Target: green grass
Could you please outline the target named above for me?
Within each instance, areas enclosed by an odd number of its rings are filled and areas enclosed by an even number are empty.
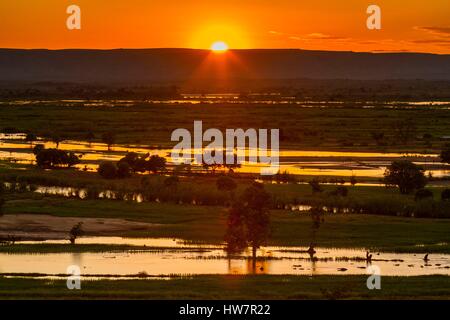
[[[404,299],[450,299],[450,282],[447,276],[393,277],[382,277],[381,284],[381,290],[368,290],[366,286],[367,276],[316,276],[312,277],[304,276],[197,276],[189,278],[177,278],[170,280],[114,280],[82,281],[80,290],[68,290],[65,280],[30,279],[16,278],[0,278],[0,299],[7,299],[212,299],[233,299],[237,300],[258,299]]]
[[[82,200],[46,197],[41,197],[37,199],[25,198],[7,202],[4,208],[5,214],[47,214],[63,217],[80,217],[119,218],[151,223],[162,224],[145,231],[134,231],[126,232],[116,235],[127,236],[162,237],[177,238],[193,241],[216,243],[222,242],[224,238],[227,211],[224,207],[183,205],[151,203],[137,203],[107,200]],[[325,216],[325,222],[318,231],[316,241],[318,246],[331,247],[361,247],[400,252],[435,252],[450,253],[450,219],[425,219],[355,214],[334,214]],[[273,210],[271,214],[272,224],[272,234],[269,244],[294,246],[295,245],[307,246],[311,241],[311,218],[305,214],[283,210]],[[443,245],[436,245],[440,243],[447,243]],[[415,245],[426,245],[421,247]]]
[[[175,249],[170,247],[165,248],[161,247],[138,246],[126,245],[89,244],[81,244],[71,245],[68,240],[66,244],[50,244],[46,243],[34,244],[24,244],[4,245],[0,245],[0,253],[12,253],[16,254],[25,253],[64,253],[68,252],[73,253],[83,253],[90,252],[88,253],[107,252],[122,252],[134,250],[135,251],[152,251],[173,250]]]
[[[125,107],[107,107],[59,106],[56,102],[45,105],[30,105],[26,106],[4,105],[0,110],[0,128],[13,127],[21,131],[29,130],[40,136],[50,136],[54,133],[73,139],[83,139],[87,131],[92,130],[95,134],[98,141],[104,132],[112,131],[117,133],[117,143],[134,143],[173,147],[170,137],[173,130],[179,128],[192,129],[194,120],[202,120],[204,128],[217,128],[221,130],[228,128],[278,128],[283,130],[282,148],[334,150],[420,151],[438,151],[442,145],[439,137],[447,134],[450,126],[450,114],[444,109],[417,106],[412,109],[402,108],[396,109],[379,107],[372,109],[356,107],[347,104],[338,107],[316,108],[303,107],[296,105],[213,105],[175,105],[143,104],[137,102],[135,106]],[[393,128],[396,122],[411,118],[418,131],[406,145],[398,141]],[[378,146],[370,135],[372,131],[385,133],[384,146]],[[424,133],[432,134],[431,145],[415,136],[421,137]]]
[[[159,175],[144,175],[149,182],[145,188],[141,182],[143,176],[135,174],[131,178],[110,180],[100,178],[97,173],[75,171],[77,170],[42,170],[32,166],[25,166],[21,168],[4,164],[0,168],[0,180],[24,184],[56,186],[68,186],[78,188],[87,188],[92,195],[104,190],[113,190],[118,191],[122,194],[130,194],[139,193],[143,194],[151,200],[157,198],[166,203],[190,203],[194,200],[198,203],[209,205],[223,205],[230,202],[229,195],[218,190],[215,185],[219,175],[209,174],[198,176],[181,177],[176,190],[164,186],[164,180],[168,177]],[[266,184],[265,188],[271,193],[273,208],[283,208],[287,205],[296,204],[303,204],[318,205],[333,208],[347,208],[359,213],[386,215],[396,215],[426,217],[450,217],[450,203],[440,201],[441,192],[446,188],[434,186],[429,188],[434,194],[434,202],[426,201],[418,202],[414,201],[414,195],[401,195],[397,188],[389,188],[378,186],[348,186],[348,197],[331,196],[332,191],[336,189],[336,185],[322,185],[323,192],[313,194],[309,185],[290,183],[288,184]],[[239,194],[249,185],[253,183],[253,179],[236,175],[234,180],[238,183],[235,194]],[[13,200],[18,197],[24,197],[19,195],[7,195]]]

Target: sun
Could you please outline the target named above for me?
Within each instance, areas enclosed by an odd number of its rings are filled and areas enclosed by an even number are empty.
[[[225,42],[221,41],[217,41],[213,43],[210,48],[213,52],[222,53],[227,51],[228,50],[228,46]]]

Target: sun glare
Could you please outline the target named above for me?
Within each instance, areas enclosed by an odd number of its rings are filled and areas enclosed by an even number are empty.
[[[221,41],[215,41],[211,46],[211,50],[219,53],[224,52],[228,50],[228,46],[225,42]]]

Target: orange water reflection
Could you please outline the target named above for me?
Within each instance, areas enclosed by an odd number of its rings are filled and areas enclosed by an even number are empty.
[[[445,169],[445,164],[439,162],[438,154],[420,154],[361,152],[331,151],[279,150],[281,172],[285,171],[294,175],[329,176],[348,177],[354,175],[359,177],[382,178],[387,165],[393,160],[407,157],[419,164],[432,166],[426,173],[431,172],[434,177],[449,176],[449,170]],[[81,156],[82,163],[75,166],[79,170],[95,171],[101,161],[118,161],[128,152],[146,153],[155,154],[166,158],[169,165],[173,164],[170,154],[171,149],[157,149],[136,145],[114,145],[112,150],[108,150],[108,145],[101,143],[89,143],[85,141],[77,141],[70,140],[59,143],[59,149],[74,152]],[[16,139],[23,139],[23,134],[0,134],[0,159],[19,163],[30,164],[34,163],[35,158],[31,148],[36,144],[44,144],[46,148],[55,148],[55,143],[42,140],[32,143]],[[242,167],[234,170],[239,173],[246,173],[259,174],[264,166],[256,163],[245,162]],[[199,149],[192,149],[192,155],[203,152]],[[194,169],[202,169],[197,165],[193,165]]]
[[[133,275],[143,272],[149,275],[158,276],[181,275],[220,274],[265,274],[316,275],[339,274],[366,274],[365,250],[359,249],[316,248],[316,252],[313,262],[304,247],[266,247],[258,250],[258,259],[254,262],[251,258],[250,252],[246,251],[239,255],[227,256],[222,246],[205,244],[201,245],[189,244],[177,239],[136,239],[112,237],[79,238],[79,243],[146,245],[148,251],[135,251],[99,253],[85,253],[29,254],[0,254],[0,273],[27,273],[58,274],[65,273],[67,266],[74,264],[79,265],[84,275]],[[402,254],[379,252],[373,252],[372,264],[379,266],[383,275],[404,276],[429,275],[433,274],[450,275],[450,254],[430,254],[428,263],[423,260],[423,254]],[[54,240],[46,243],[68,243]]]

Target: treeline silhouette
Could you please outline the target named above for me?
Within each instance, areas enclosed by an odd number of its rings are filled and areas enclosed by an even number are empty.
[[[0,83],[0,99],[81,99],[86,100],[109,99],[144,100],[157,99],[178,99],[183,98],[182,93],[198,93],[200,97],[207,94],[222,93],[231,93],[238,94],[239,100],[268,100],[273,101],[290,99],[302,101],[316,101],[320,102],[349,101],[353,102],[376,101],[450,101],[450,80],[382,80],[318,79],[304,79],[280,80],[272,79],[260,80],[256,79],[251,81],[240,79],[234,79],[226,84],[218,86],[212,81],[199,80],[194,83],[166,82],[150,85],[103,85],[49,82],[29,83]]]
[[[111,99],[147,100],[148,99],[172,99],[179,98],[179,88],[173,85],[163,86],[103,86],[85,85],[63,84],[41,83],[43,84],[26,85],[18,87],[5,86],[0,88],[0,98],[5,99],[79,99],[88,100]]]

